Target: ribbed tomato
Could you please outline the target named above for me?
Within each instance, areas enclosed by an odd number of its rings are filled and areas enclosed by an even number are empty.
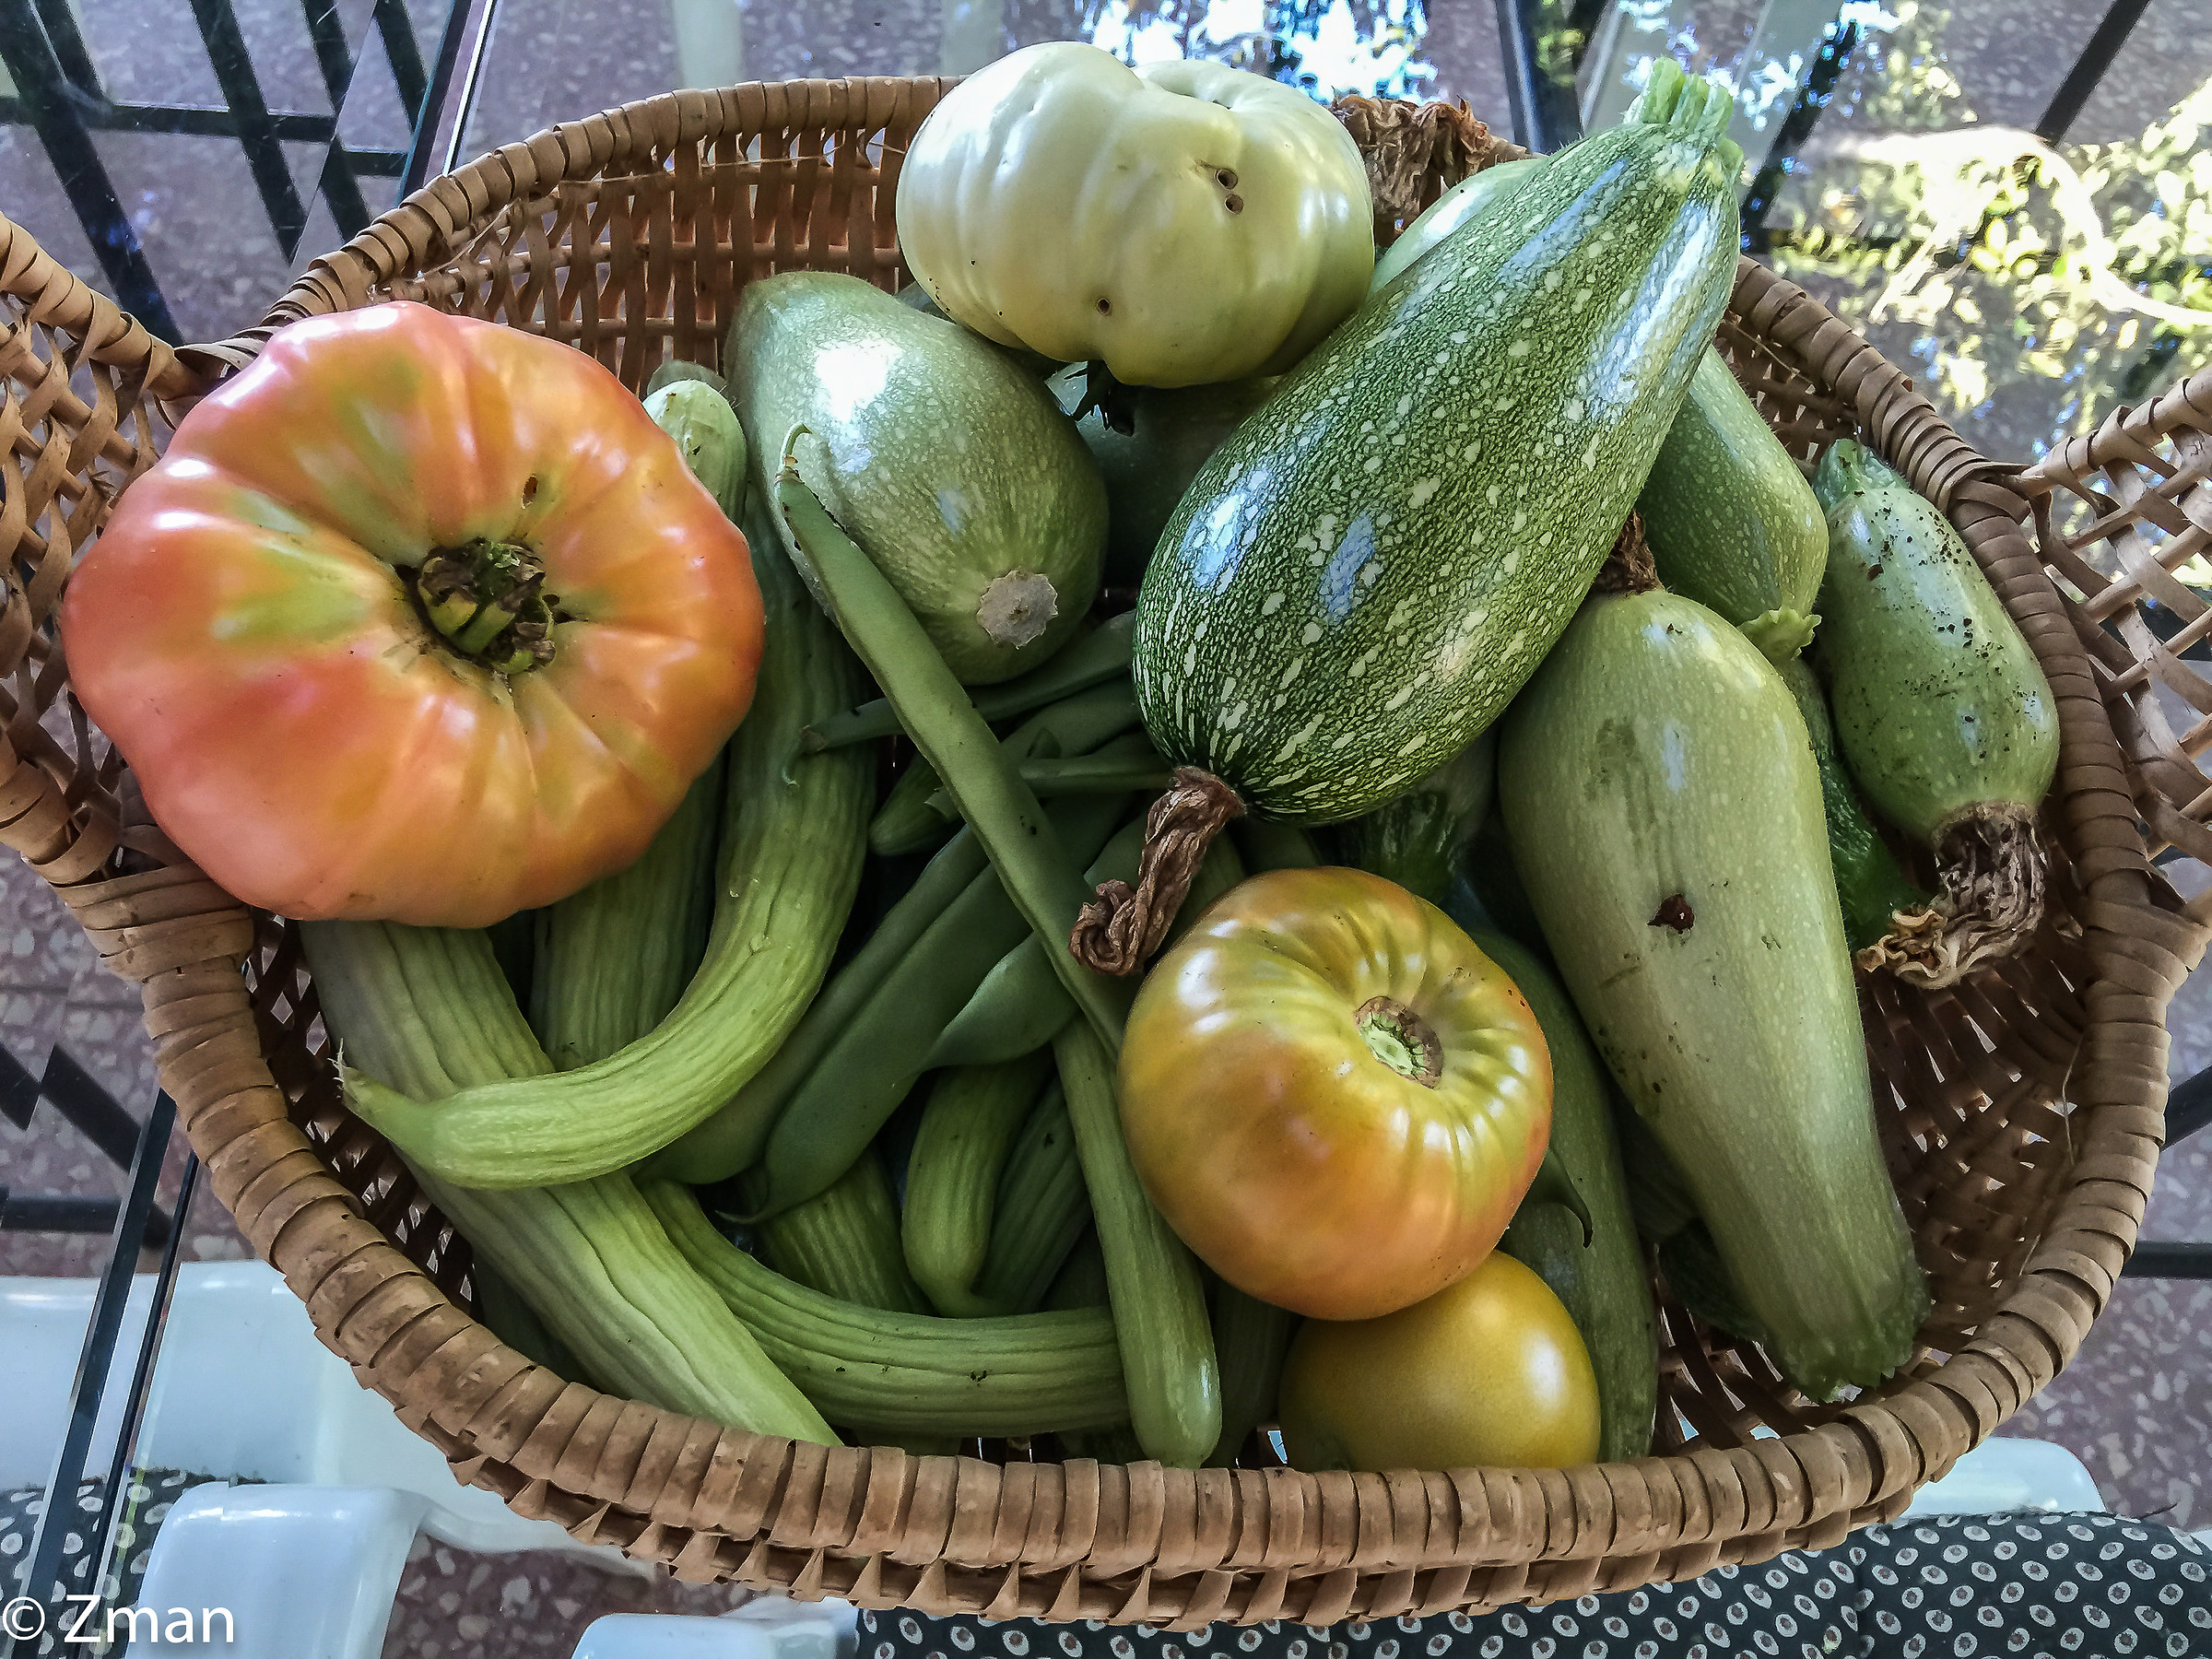
[[[382,918],[423,924],[478,925],[559,898],[636,858],[746,712],[762,645],[762,610],[746,544],[634,397],[597,361],[553,340],[397,302],[294,324],[184,419],[161,463],[133,483],[70,581],[60,622],[74,688],[133,767],[155,819],[184,853],[240,899],[295,918]]]
[[[1544,1036],[1516,987],[1441,911],[1381,877],[1348,868],[1280,870],[1249,879],[1218,900],[1147,976],[1128,1020],[1120,1070],[1122,1116],[1130,1150],[1146,1189],[1172,1228],[1224,1279],[1260,1300],[1321,1319],[1371,1319],[1423,1300],[1465,1276],[1491,1251],[1540,1165],[1549,1132],[1551,1072]]]

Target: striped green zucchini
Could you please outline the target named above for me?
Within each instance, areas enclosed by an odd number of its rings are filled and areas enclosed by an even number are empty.
[[[1092,1220],[1064,1092],[1055,1080],[1025,1123],[1007,1158],[994,1201],[991,1235],[984,1261],[975,1281],[976,1292],[983,1300],[1017,1312],[1071,1304],[1050,1300],[1047,1294]]]
[[[1331,823],[1373,808],[1466,747],[1503,708],[1565,627],[1618,533],[1681,405],[1727,297],[1736,263],[1736,148],[1724,135],[1733,100],[1662,59],[1626,124],[1563,152],[1514,194],[1495,234],[1449,237],[1328,337],[1207,462],[1164,533],[1140,593],[1132,673],[1147,730],[1168,759],[1216,773],[1256,812],[1301,823]]]
[[[1040,1049],[1029,1056],[993,1065],[948,1068],[939,1075],[930,1093],[908,1163],[901,1229],[906,1263],[937,1311],[948,1316],[971,1317],[1018,1311],[981,1296],[975,1287],[988,1253],[995,1196],[1008,1159],[1052,1068],[1049,1050]]]

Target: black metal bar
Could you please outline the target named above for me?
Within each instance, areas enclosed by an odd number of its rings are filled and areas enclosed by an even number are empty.
[[[0,0],[0,58],[16,86],[27,124],[37,135],[120,304],[156,335],[175,346],[182,338],[129,218],[125,215],[76,105],[79,96],[68,84],[45,29],[29,0]]]
[[[241,132],[239,118],[228,109],[191,105],[164,105],[77,100],[75,104],[80,119],[89,130],[143,132],[167,135],[238,138]],[[270,130],[278,139],[306,143],[330,142],[335,135],[335,121],[332,115],[303,112],[281,111],[265,112]],[[20,100],[0,96],[0,124],[29,124],[30,117]],[[355,155],[401,153],[357,151]]]
[[[19,1130],[27,1130],[40,1098],[40,1082],[5,1045],[0,1045],[0,1113]]]
[[[188,1156],[180,1184],[174,1210],[180,1223],[170,1232],[156,1279],[104,1490],[95,1535],[88,1540],[87,1556],[96,1578],[103,1565],[126,1488],[125,1477],[136,1456],[137,1440],[150,1392],[153,1370],[165,1332],[178,1270],[184,1219],[189,1215],[201,1168],[195,1153]]]
[[[67,0],[33,0],[62,73],[75,88],[94,99],[104,96],[97,69],[77,25],[76,18]]]
[[[431,141],[446,101],[452,92],[465,48],[473,0],[452,0],[441,33],[436,64],[412,130],[409,147],[402,171],[399,193],[402,199],[421,188],[429,175]],[[484,22],[488,25],[488,6]]]
[[[428,93],[429,78],[405,0],[375,0],[373,15],[401,101],[408,116],[411,127],[421,120]]]
[[[334,116],[341,112],[356,65],[335,0],[302,0],[306,23]]]
[[[1764,220],[1819,116],[1832,100],[1834,86],[1859,38],[1858,23],[1840,18],[1825,35],[1799,93],[1777,133],[1775,142],[1741,204],[1741,245],[1745,253],[1758,254],[1770,251],[1771,243]]]
[[[72,1410],[29,1554],[30,1568],[22,1593],[48,1607],[47,1629],[59,1630],[66,1586],[56,1584],[65,1537],[82,1524],[76,1501],[136,1265],[138,1242],[142,1241],[174,1121],[175,1104],[165,1090],[158,1096],[140,1135],[124,1205],[117,1216],[109,1258],[97,1287],[73,1389]],[[5,1659],[36,1652],[37,1636],[26,1641],[9,1640]]]
[[[2058,144],[2080,113],[2149,4],[2149,0],[2115,0],[2091,36],[2034,128],[2038,135],[2051,145]]]
[[[2170,1090],[2166,1110],[2166,1143],[2170,1147],[2212,1124],[2212,1067],[2195,1074]]]
[[[118,1198],[61,1194],[22,1194],[0,1185],[0,1231],[88,1233],[111,1231],[122,1203]],[[169,1217],[157,1206],[149,1214],[145,1240],[147,1244],[163,1243],[170,1236]]]
[[[72,1125],[119,1167],[129,1167],[139,1143],[140,1125],[92,1076],[57,1043],[51,1051],[40,1088],[41,1096],[54,1106]]]
[[[1533,150],[1550,153],[1581,137],[1582,130],[1572,78],[1545,65],[1541,47],[1547,0],[1495,0],[1514,142]]]
[[[2212,1279],[2212,1243],[2160,1241],[2139,1241],[2123,1271],[2123,1277],[2202,1280]]]
[[[238,120],[240,140],[283,259],[291,260],[305,229],[306,212],[272,124],[230,0],[192,0],[192,8],[226,103]]]

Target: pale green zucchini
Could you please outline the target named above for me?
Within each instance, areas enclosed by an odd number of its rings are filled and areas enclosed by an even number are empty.
[[[901,1235],[907,1265],[938,1312],[953,1317],[973,1317],[1023,1311],[982,1296],[975,1287],[989,1253],[994,1202],[1007,1161],[1052,1068],[1050,1051],[1043,1049],[1001,1065],[947,1068],[932,1086],[907,1167]]]
[[[826,1423],[674,1247],[628,1177],[620,1174],[540,1190],[482,1191],[456,1186],[418,1169],[418,1182],[467,1240],[524,1298],[600,1384],[620,1394],[741,1429],[837,1444]],[[349,1066],[420,1098],[435,1099],[502,1077],[540,1076],[552,1070],[502,980],[484,934],[372,923],[309,923],[300,928],[324,1019]]]
[[[952,1320],[856,1307],[797,1285],[754,1260],[716,1232],[688,1189],[649,1178],[640,1187],[676,1247],[759,1337],[762,1347],[825,1415],[841,1422],[864,1423],[900,1435],[1015,1436],[1109,1426],[1127,1419],[1128,1409],[1112,1318],[1099,1310],[1033,1313],[1009,1318]]]
[[[1929,1298],[1877,1141],[1864,1038],[1829,853],[1819,782],[1803,722],[1771,664],[1736,630],[1696,602],[1655,590],[1593,597],[1514,706],[1500,733],[1500,799],[1515,865],[1593,1041],[1639,1112],[1679,1166],[1783,1373],[1816,1400],[1879,1382],[1907,1361]]]
[[[912,1313],[929,1312],[929,1303],[909,1272],[901,1244],[900,1206],[881,1160],[871,1148],[855,1161],[841,1178],[811,1198],[754,1225],[757,1253],[771,1268],[799,1284],[853,1305]]]
[[[1197,1468],[1213,1451],[1220,1436],[1222,1406],[1219,1377],[1197,1263],[1152,1205],[1140,1184],[1122,1134],[1112,1059],[1088,1022],[1070,1021],[1053,1044],[1082,1170],[1106,1263],[1114,1325],[1128,1391],[1129,1421],[1147,1456],[1171,1467]]]
[[[1024,1124],[1006,1163],[994,1202],[991,1234],[984,1261],[974,1282],[978,1297],[1015,1312],[1076,1304],[1052,1300],[1048,1294],[1092,1218],[1064,1092],[1055,1080]],[[1105,1304],[1101,1280],[1099,1306]]]
[[[1541,1276],[1571,1314],[1588,1349],[1599,1389],[1601,1418],[1599,1457],[1603,1462],[1640,1458],[1649,1452],[1657,1405],[1658,1340],[1651,1288],[1630,1201],[1627,1178],[1613,1124],[1615,1088],[1565,990],[1535,953],[1497,931],[1473,933],[1477,947],[1507,973],[1535,1013],[1550,1053],[1553,1082],[1550,1147],[1587,1213],[1588,1230],[1566,1205],[1524,1200],[1500,1246]]]
[[[1824,454],[1813,484],[1827,514],[1830,555],[1820,602],[1826,622],[1819,656],[1829,687],[1837,740],[1854,780],[1881,817],[1934,851],[1942,885],[1940,930],[1885,940],[1877,962],[1912,982],[1933,987],[1953,983],[1979,965],[2014,954],[2032,935],[2041,917],[2048,866],[2034,819],[2055,773],[2060,741],[2054,699],[2040,665],[1948,518],[1863,446],[1844,439]]]
[[[725,391],[700,378],[674,378],[646,396],[643,406],[658,425],[676,441],[689,468],[731,519],[738,518],[747,481],[747,448],[744,435]]]
[[[752,446],[754,486],[767,492],[794,427],[809,430],[797,456],[800,477],[902,596],[953,673],[965,684],[988,685],[1036,668],[1067,641],[1096,597],[1107,522],[1103,485],[1074,427],[1041,384],[974,333],[902,304],[860,276],[793,270],[746,286],[724,352],[735,402]],[[806,571],[806,559],[778,522],[783,547]]]
[[[1794,658],[1810,641],[1819,618],[1813,612],[1828,555],[1828,536],[1819,504],[1796,465],[1717,352],[1709,348],[1700,359],[1688,398],[1669,430],[1636,503],[1661,581],[1669,590],[1703,604],[1736,626],[1777,665]]]

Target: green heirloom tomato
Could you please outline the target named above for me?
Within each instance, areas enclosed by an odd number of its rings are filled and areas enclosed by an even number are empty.
[[[924,121],[900,168],[896,206],[901,249],[911,271],[946,314],[995,341],[1064,361],[1100,359],[1124,383],[1178,387],[1278,372],[1289,367],[1361,301],[1373,268],[1372,212],[1364,166],[1355,143],[1325,108],[1292,88],[1213,63],[1178,60],[1134,70],[1090,44],[1051,41],[1011,53],[962,82]]]

